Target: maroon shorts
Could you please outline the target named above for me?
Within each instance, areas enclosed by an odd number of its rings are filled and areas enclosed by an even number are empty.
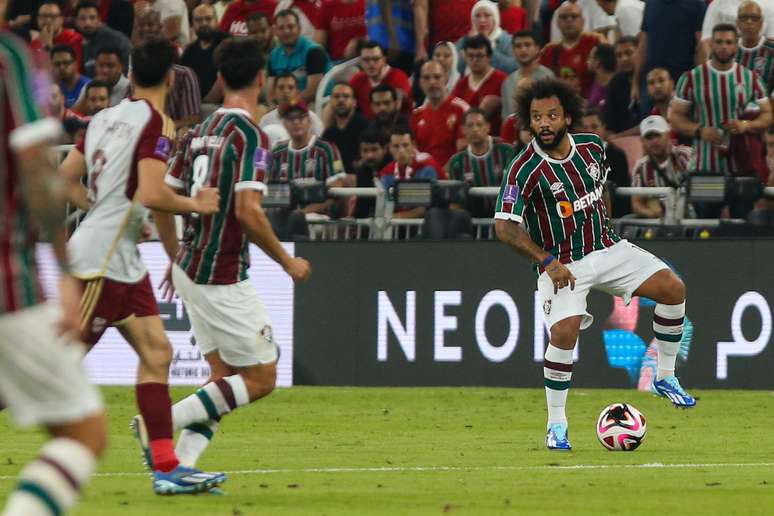
[[[81,300],[81,336],[84,342],[90,345],[96,344],[107,328],[111,326],[118,326],[125,322],[132,317],[142,317],[159,315],[159,310],[150,280],[147,274],[139,282],[132,284],[119,282],[106,278],[99,278],[91,280],[81,280],[83,288],[83,294]]]

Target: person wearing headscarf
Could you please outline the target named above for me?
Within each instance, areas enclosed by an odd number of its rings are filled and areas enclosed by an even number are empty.
[[[459,66],[459,56],[455,44],[446,40],[435,45],[432,55],[432,60],[438,62],[447,71],[448,75],[447,90],[452,91],[460,77]]]
[[[509,74],[518,69],[518,64],[512,53],[511,46],[511,36],[500,27],[500,13],[496,4],[488,0],[479,0],[473,7],[471,11],[471,20],[472,26],[471,33],[457,41],[456,45],[457,51],[461,51],[467,38],[477,35],[481,35],[489,39],[493,48],[492,63],[493,67]],[[458,66],[458,71],[463,74],[465,66],[463,61]]]

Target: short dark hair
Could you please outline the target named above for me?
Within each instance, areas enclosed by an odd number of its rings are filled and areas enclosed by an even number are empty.
[[[583,113],[582,117],[595,117],[599,119],[602,125],[606,126],[606,124],[601,110],[595,107],[591,107],[586,109]]]
[[[131,55],[132,63],[132,73],[134,81],[138,87],[154,87],[160,85],[174,64],[177,58],[177,52],[175,48],[169,41],[159,38],[152,38],[142,44],[134,48]]]
[[[85,87],[85,96],[89,96],[88,95],[89,90],[99,88],[106,88],[108,92],[108,97],[112,93],[112,89],[110,85],[104,81],[94,79],[89,82]]]
[[[713,38],[716,32],[732,32],[736,35],[738,35],[738,30],[736,26],[732,24],[728,23],[720,23],[713,26],[712,30],[712,34]]]
[[[493,50],[492,45],[489,39],[481,35],[477,35],[472,37],[467,38],[463,45],[463,50],[474,49],[479,49],[484,48],[486,51],[488,56],[492,56]]]
[[[595,48],[594,56],[604,70],[610,72],[615,72],[617,62],[615,54],[615,50],[613,46],[605,43],[598,43]]]
[[[369,93],[369,102],[373,101],[374,94],[379,93],[389,92],[391,94],[393,102],[398,100],[398,95],[396,89],[386,84],[382,83],[373,88]]]
[[[247,18],[247,22],[256,22],[264,19],[268,21],[270,24],[270,21],[268,17],[265,13],[261,12],[252,12]]]
[[[486,122],[490,123],[490,118],[486,111],[485,111],[480,108],[476,107],[472,107],[467,110],[463,116],[462,121],[464,125],[467,121],[468,117],[472,115],[481,115]]]
[[[69,45],[60,44],[52,47],[49,53],[49,57],[53,59],[54,54],[61,53],[68,53],[73,59],[77,59],[76,58],[75,50]]]
[[[371,40],[360,40],[357,45],[357,53],[359,56],[363,49],[371,49],[376,48],[380,49],[383,55],[385,55],[385,51],[381,44],[375,41]]]
[[[637,36],[622,36],[622,37],[617,40],[616,39],[615,46],[616,46],[624,44],[631,44],[635,46],[637,46],[639,41]]]
[[[279,80],[284,79],[292,79],[296,87],[298,88],[298,79],[292,72],[286,71],[281,73],[274,77],[273,89],[275,88]]]
[[[524,127],[529,127],[531,118],[531,104],[533,100],[550,98],[554,96],[558,98],[566,116],[571,117],[571,125],[577,124],[580,120],[582,116],[582,98],[573,91],[568,85],[561,81],[556,79],[543,79],[536,82],[529,88],[522,88],[520,92],[517,96],[517,115]]]
[[[239,90],[251,85],[260,71],[264,69],[265,61],[258,42],[252,38],[227,38],[215,49],[214,62],[227,87],[232,90]]]
[[[77,4],[74,11],[76,18],[79,12],[84,9],[94,9],[99,11],[99,7],[94,0],[83,0]]]
[[[347,87],[351,90],[353,97],[356,97],[356,92],[354,88],[349,82],[340,80],[334,83],[332,88],[331,91],[337,87],[342,86]]]
[[[119,60],[123,62],[122,53],[120,49],[116,46],[111,44],[105,44],[107,45],[100,46],[95,55],[95,57],[104,54],[112,54],[118,56]]]
[[[283,9],[276,13],[275,12],[274,18],[275,22],[278,18],[282,17],[291,16],[295,19],[296,23],[300,25],[300,20],[299,16],[294,10],[290,9]]]
[[[402,123],[394,125],[390,132],[390,137],[396,135],[398,136],[409,135],[412,141],[414,141],[414,135],[409,125]]]
[[[373,144],[377,144],[384,147],[388,144],[388,140],[386,132],[376,127],[369,126],[360,136],[359,143],[361,144],[366,143]]]
[[[533,40],[535,44],[540,45],[534,33],[530,30],[524,29],[517,32],[513,34],[512,39],[512,45],[516,40],[518,38],[529,38]]]

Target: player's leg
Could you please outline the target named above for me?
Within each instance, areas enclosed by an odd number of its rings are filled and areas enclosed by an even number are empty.
[[[544,381],[548,413],[546,445],[551,450],[571,450],[568,434],[568,425],[565,410],[572,376],[573,360],[573,350],[576,344],[580,330],[589,327],[594,318],[586,312],[586,297],[594,274],[585,258],[568,266],[576,278],[575,290],[571,290],[568,286],[554,293],[554,286],[550,278],[543,272],[538,281],[538,289],[543,305],[545,320],[550,329],[550,340],[544,356]]]
[[[176,453],[181,464],[193,468],[210,443],[219,428],[220,418],[200,422],[195,422],[183,428],[178,438],[176,449]],[[227,365],[220,357],[217,350],[204,355],[210,367],[210,376],[205,385],[235,374],[236,370]]]
[[[659,394],[668,398],[675,405],[681,407],[694,407],[697,401],[683,389],[675,375],[675,366],[682,339],[685,314],[686,288],[683,282],[670,269],[663,269],[651,275],[635,290],[634,295],[647,297],[656,301],[653,326],[658,351],[657,364],[657,377],[654,383],[654,387]]]
[[[9,497],[4,514],[8,516],[29,516],[61,514],[78,502],[82,488],[90,478],[105,447],[107,431],[99,392],[89,384],[82,363],[83,352],[79,343],[63,342],[54,333],[54,317],[49,314],[51,307],[41,306],[3,317],[0,327],[0,392],[12,415],[21,425],[42,424],[48,428],[51,438],[42,448],[38,458],[28,463],[20,473],[18,484]]]

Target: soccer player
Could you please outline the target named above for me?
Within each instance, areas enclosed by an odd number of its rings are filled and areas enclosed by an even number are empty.
[[[174,136],[174,123],[163,114],[164,101],[173,72],[171,67],[176,57],[175,48],[169,42],[152,40],[134,49],[132,53],[134,96],[113,107],[101,111],[93,117],[85,136],[68,155],[61,167],[61,173],[70,181],[70,201],[88,213],[70,239],[69,246],[73,274],[82,281],[84,292],[81,304],[81,330],[84,341],[93,347],[109,325],[114,325],[138,354],[139,364],[136,391],[137,402],[145,423],[149,445],[148,464],[153,466],[153,490],[159,494],[183,494],[203,491],[218,485],[226,479],[223,474],[207,474],[180,465],[173,448],[171,401],[167,381],[172,349],[165,332],[148,274],[136,247],[147,211],[144,207],[176,213],[212,213],[218,210],[218,195],[215,189],[202,189],[195,198],[179,196],[164,184],[166,165]],[[80,178],[87,174],[87,188],[81,187]]]
[[[10,494],[3,515],[22,516],[61,514],[77,502],[82,488],[89,479],[106,444],[106,428],[101,399],[96,389],[89,383],[82,365],[83,347],[74,341],[78,326],[78,286],[68,269],[63,221],[66,204],[64,185],[51,163],[47,148],[59,135],[61,127],[57,119],[43,118],[38,107],[42,99],[34,98],[35,80],[46,75],[36,67],[25,43],[4,30],[0,35],[0,109],[3,114],[4,155],[0,165],[1,201],[3,216],[0,220],[0,380],[0,406],[6,406],[17,423],[24,426],[39,424],[45,426],[51,437],[43,446],[38,457],[25,466],[19,476],[19,482]],[[41,292],[34,251],[35,225],[50,238],[62,272],[59,303],[46,302]],[[0,15],[5,11],[5,2],[0,0]],[[48,88],[38,86],[39,93],[47,94]]]
[[[288,256],[275,235],[261,205],[270,157],[268,138],[255,122],[258,109],[257,100],[263,84],[264,61],[255,39],[226,39],[215,52],[215,62],[225,90],[224,105],[192,131],[170,165],[166,182],[190,196],[205,185],[219,188],[221,209],[217,214],[187,218],[183,243],[178,247],[172,216],[160,214],[159,231],[167,253],[173,261],[171,278],[188,311],[197,344],[211,367],[210,382],[173,406],[173,417],[175,429],[183,429],[176,449],[182,463],[193,466],[211,439],[222,416],[271,393],[275,386],[278,352],[268,314],[247,278],[250,242],[255,243],[296,281],[304,281],[312,270],[306,259]]]
[[[545,441],[549,450],[571,450],[565,408],[573,368],[573,352],[580,330],[590,326],[594,318],[586,311],[586,298],[591,288],[623,297],[627,305],[633,296],[645,296],[657,302],[653,326],[658,345],[658,371],[654,389],[678,407],[693,407],[697,401],[683,389],[674,374],[676,357],[679,349],[685,313],[685,285],[660,259],[621,238],[611,228],[604,206],[603,191],[608,171],[602,140],[594,134],[569,134],[568,130],[581,116],[581,99],[565,84],[556,80],[542,80],[520,93],[517,103],[520,120],[530,120],[534,140],[510,164],[504,176],[495,212],[496,230],[499,239],[532,262],[538,274],[537,286],[550,333],[550,342],[545,354],[544,378],[548,409],[548,429]]]

